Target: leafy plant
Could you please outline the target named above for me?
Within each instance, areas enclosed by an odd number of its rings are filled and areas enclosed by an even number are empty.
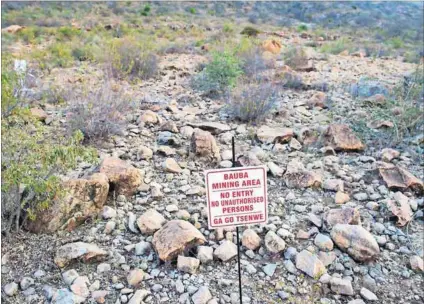
[[[243,73],[240,59],[236,57],[234,53],[229,51],[219,52],[214,51],[212,55],[212,59],[199,74],[194,77],[192,84],[195,89],[206,92],[208,94],[221,94],[228,90],[228,88],[234,87],[239,77]]]
[[[147,16],[149,15],[151,11],[151,7],[150,4],[146,4],[141,12],[142,17],[143,16]]]

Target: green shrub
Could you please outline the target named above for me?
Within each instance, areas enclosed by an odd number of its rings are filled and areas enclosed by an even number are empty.
[[[260,32],[259,30],[253,27],[249,26],[248,26],[244,28],[241,33],[243,35],[247,35],[249,37],[256,37]]]
[[[60,43],[55,43],[48,47],[48,53],[49,51],[51,57],[50,59],[54,67],[69,67],[71,64],[73,60],[72,53],[70,46],[68,44]]]
[[[86,148],[81,145],[83,137],[82,132],[76,132],[69,138],[62,136],[48,134],[48,130],[38,121],[32,117],[27,109],[21,107],[20,97],[10,93],[19,90],[22,75],[14,75],[10,69],[5,71],[6,67],[2,66],[2,120],[1,124],[2,142],[2,154],[1,163],[2,171],[1,188],[2,197],[1,208],[1,225],[2,233],[9,234],[13,229],[18,230],[23,220],[32,220],[37,212],[48,208],[52,200],[63,194],[60,185],[60,180],[58,176],[75,167],[80,160],[94,162],[97,157],[96,152],[92,149]],[[4,112],[4,104],[17,104],[12,112]]]
[[[347,38],[341,38],[335,41],[331,41],[323,44],[320,50],[323,53],[338,54],[345,50],[349,50],[352,48],[351,43]]]
[[[190,9],[189,7],[189,12],[192,14],[196,14],[196,9],[192,7]]]
[[[147,16],[149,15],[151,10],[151,6],[148,4],[146,4],[141,12],[142,17],[143,16]]]
[[[400,37],[394,37],[389,40],[388,39],[388,44],[395,49],[399,49],[403,47],[404,46],[404,42],[403,41]]]
[[[297,27],[297,32],[304,32],[308,30],[308,29],[307,25],[302,24]]]
[[[129,77],[132,79],[148,79],[157,75],[158,71],[158,61],[157,57],[154,53],[153,43],[148,41],[146,37],[144,41],[135,40],[137,39],[130,37],[126,37],[121,39],[115,39],[110,43],[109,52],[106,62],[111,64],[112,73],[114,77]]]
[[[79,29],[73,27],[67,26],[63,26],[58,29],[58,32],[57,39],[60,41],[70,40],[77,36],[81,35],[82,31]]]
[[[230,88],[235,86],[237,80],[243,72],[240,59],[232,52],[227,51],[219,52],[212,52],[212,59],[199,74],[194,77],[192,83],[193,87],[198,90],[203,91],[207,94],[221,94],[225,92]]]
[[[227,34],[233,34],[234,32],[234,25],[231,23],[228,22],[224,24],[223,27],[223,32]]]

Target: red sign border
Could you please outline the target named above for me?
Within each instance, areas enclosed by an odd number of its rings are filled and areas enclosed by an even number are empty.
[[[205,178],[207,194],[207,205],[209,212],[208,225],[209,223],[209,229],[215,229],[225,227],[230,227],[243,226],[257,224],[266,223],[267,221],[268,202],[267,193],[267,171],[265,166],[257,166],[255,167],[237,167],[229,169],[213,169],[206,172]],[[211,173],[221,172],[220,173],[226,172],[230,172],[250,170],[256,170],[258,169],[263,169],[264,187],[265,210],[265,220],[257,222],[252,222],[245,224],[234,224],[228,225],[212,226],[211,220],[210,199],[209,195],[208,176]]]

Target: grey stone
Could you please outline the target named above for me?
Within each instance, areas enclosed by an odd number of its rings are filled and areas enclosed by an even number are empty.
[[[192,300],[194,304],[207,304],[212,298],[212,296],[209,290],[206,286],[203,286],[198,289],[198,291],[192,296]]]

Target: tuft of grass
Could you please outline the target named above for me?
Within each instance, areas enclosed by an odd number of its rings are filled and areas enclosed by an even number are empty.
[[[350,50],[352,49],[351,42],[346,38],[341,38],[337,40],[324,43],[319,50],[323,53],[338,54],[345,50]]]
[[[283,55],[284,60],[285,64],[289,66],[294,69],[307,66],[308,62],[308,59],[305,52],[303,48],[298,46],[299,47],[291,47],[287,48]]]

